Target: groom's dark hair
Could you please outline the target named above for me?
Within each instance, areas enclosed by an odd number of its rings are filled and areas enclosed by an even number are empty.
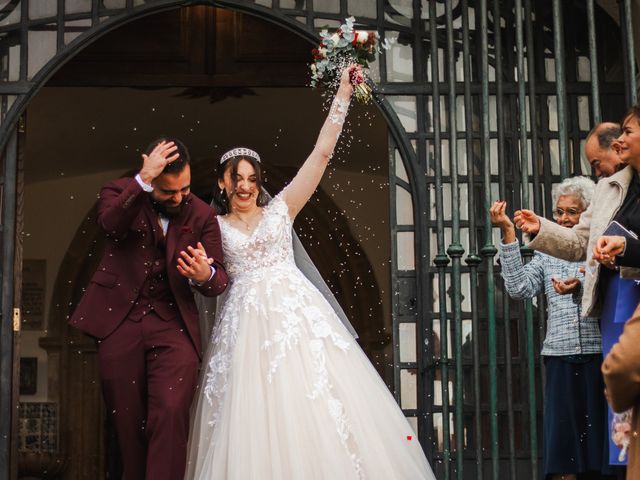
[[[190,155],[187,148],[182,141],[173,137],[162,137],[155,140],[149,144],[144,153],[148,155],[152,152],[155,147],[162,142],[173,142],[177,148],[177,152],[173,152],[179,154],[179,158],[172,162],[166,165],[162,172],[162,173],[175,174],[182,172],[188,163],[190,165]]]

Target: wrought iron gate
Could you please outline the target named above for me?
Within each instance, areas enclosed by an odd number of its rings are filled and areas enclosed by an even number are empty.
[[[264,17],[313,41],[321,27],[338,25],[346,16],[354,15],[360,28],[374,29],[395,43],[375,64],[381,85],[376,99],[389,124],[394,298],[395,394],[414,426],[439,478],[538,478],[541,410],[539,348],[544,332],[544,317],[540,302],[512,303],[503,292],[495,259],[497,238],[490,228],[487,210],[492,200],[505,198],[513,209],[527,206],[549,215],[552,185],[568,175],[592,173],[580,154],[589,127],[602,119],[616,120],[636,98],[635,58],[631,19],[632,1],[490,0],[227,0],[223,1],[133,0],[0,0],[0,148],[3,152],[2,342],[0,346],[0,405],[3,413],[0,425],[0,478],[9,478],[11,431],[12,324],[15,187],[16,162],[15,135],[17,120],[35,93],[66,60],[100,35],[121,24],[158,11],[196,3],[228,7]]]

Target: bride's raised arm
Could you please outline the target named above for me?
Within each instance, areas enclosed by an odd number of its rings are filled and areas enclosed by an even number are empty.
[[[325,171],[341,133],[348,110],[353,89],[351,81],[351,75],[361,75],[360,66],[351,66],[344,69],[341,75],[340,84],[333,101],[326,119],[321,129],[314,148],[294,178],[284,191],[283,198],[289,208],[289,217],[294,218],[314,193]]]

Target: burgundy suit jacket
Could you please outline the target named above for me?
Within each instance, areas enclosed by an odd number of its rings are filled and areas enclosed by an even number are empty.
[[[97,269],[70,319],[70,324],[98,339],[106,338],[124,321],[134,304],[149,272],[154,256],[157,236],[163,234],[149,194],[145,193],[134,178],[123,178],[111,182],[104,186],[100,193],[97,207],[97,220],[107,237],[104,254]],[[223,258],[220,230],[214,210],[194,195],[190,195],[179,216],[170,220],[166,238],[166,261],[168,282],[195,349],[201,356],[201,345],[198,313],[191,288],[195,288],[206,296],[215,296],[223,292],[229,281],[222,262]],[[189,281],[177,271],[177,261],[181,251],[190,245],[195,247],[198,241],[202,242],[209,257],[213,259],[216,273],[209,281],[199,286],[190,286]]]

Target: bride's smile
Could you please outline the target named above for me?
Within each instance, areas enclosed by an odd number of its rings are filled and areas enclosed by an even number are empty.
[[[252,163],[246,160],[241,160],[237,165],[235,172],[231,165],[226,170],[223,177],[219,182],[220,189],[225,191],[230,203],[231,211],[237,213],[239,212],[249,214],[255,209],[259,208],[256,201],[257,198],[258,186],[256,171]]]

